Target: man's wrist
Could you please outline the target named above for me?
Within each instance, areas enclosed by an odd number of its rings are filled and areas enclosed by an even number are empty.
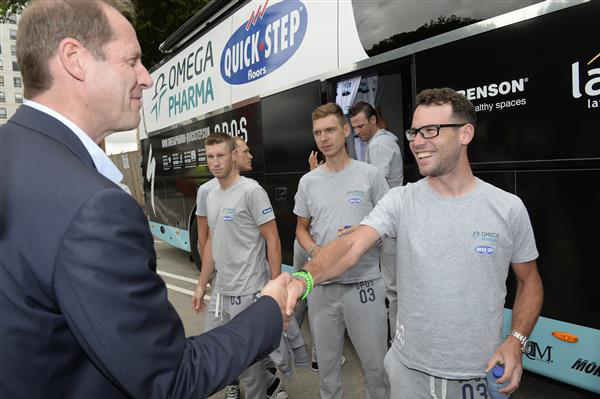
[[[314,285],[314,281],[312,276],[309,271],[303,270],[298,271],[292,274],[293,277],[304,282],[305,286],[305,288],[303,294],[300,298],[300,300],[302,300],[306,299],[308,295],[312,290]]]
[[[527,336],[515,330],[511,330],[507,335],[507,339],[510,339],[510,341],[516,343],[520,349],[522,353],[526,353],[529,351],[530,347],[530,342]]]

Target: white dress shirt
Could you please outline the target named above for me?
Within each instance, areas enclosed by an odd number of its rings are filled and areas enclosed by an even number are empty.
[[[45,113],[58,120],[68,127],[80,140],[90,155],[98,172],[122,188],[127,186],[122,185],[121,182],[123,178],[123,175],[110,159],[94,141],[80,128],[74,123],[64,116],[57,112],[43,105],[31,100],[24,99],[23,104],[39,111]]]

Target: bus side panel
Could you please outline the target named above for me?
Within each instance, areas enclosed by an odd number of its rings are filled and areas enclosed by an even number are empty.
[[[296,217],[293,213],[294,199],[298,184],[301,174],[284,174],[280,175],[269,175],[264,177],[259,183],[267,192],[275,213],[280,240],[282,245],[282,263],[289,265],[293,265],[293,242],[295,238]]]
[[[426,88],[449,87],[462,91],[476,105],[478,120],[475,137],[469,148],[470,161],[478,163],[545,160],[594,159],[600,158],[600,126],[597,121],[600,108],[600,67],[599,46],[591,38],[597,27],[597,17],[600,13],[600,2],[595,1],[538,17],[417,53],[415,57],[417,92]]]
[[[528,370],[586,389],[593,392],[600,393],[600,333],[598,329],[590,328],[545,317],[539,317],[534,329],[529,338],[532,343],[531,351],[523,356],[523,367]],[[577,336],[578,340],[576,343],[569,342],[555,338],[552,333],[568,332]],[[505,309],[503,331],[506,335],[510,331],[512,313],[511,309]]]
[[[545,288],[545,300],[540,320],[532,335],[536,352],[524,360],[524,368],[600,393],[600,314],[595,300],[599,278],[597,255],[593,249],[596,242],[593,221],[600,221],[600,193],[597,183],[600,179],[600,127],[598,123],[600,72],[599,48],[589,37],[596,29],[596,16],[600,14],[600,2],[595,1],[552,13],[418,53],[415,57],[417,91],[435,87],[450,87],[463,91],[476,107],[478,120],[475,137],[469,148],[469,157],[476,175],[505,190],[517,194],[525,203],[531,218],[540,255],[538,264]],[[510,327],[510,309],[513,305],[516,285],[512,271],[507,280],[505,327]],[[554,337],[553,332],[568,332],[579,337],[578,343],[569,343]]]
[[[293,213],[294,199],[300,177],[309,170],[308,159],[311,151],[317,149],[312,133],[312,126],[311,113],[320,103],[320,82],[316,81],[282,92],[261,99],[265,166],[265,178],[261,183],[268,193],[277,217],[279,232],[282,244],[283,262],[291,266],[293,255],[293,243],[295,236],[296,217]]]

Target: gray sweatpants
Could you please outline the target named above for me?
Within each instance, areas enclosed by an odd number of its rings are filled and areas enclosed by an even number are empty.
[[[397,298],[396,265],[396,256],[397,244],[396,239],[386,238],[383,241],[380,253],[380,262],[381,270],[385,285],[385,290],[386,296],[389,302],[388,317],[390,336],[393,342],[396,330],[396,322],[398,306]]]
[[[391,397],[395,399],[455,399],[488,398],[486,379],[480,378],[465,380],[450,380],[436,377],[420,371],[406,367],[390,350],[385,359],[385,369],[391,385]]]
[[[321,399],[343,399],[343,386],[341,377],[342,365],[341,360],[344,342],[344,332],[346,328],[362,365],[368,399],[388,399],[389,389],[384,370],[383,361],[387,350],[386,331],[387,316],[384,301],[384,284],[382,278],[350,284],[335,283],[316,286],[308,297],[308,311],[311,328],[318,355]]]
[[[211,297],[205,319],[205,332],[225,324],[232,319],[238,314],[255,302],[258,298],[258,292],[253,294],[238,296],[231,296],[221,295],[213,291]],[[267,387],[274,381],[276,376],[265,370],[265,359],[257,362],[245,370],[240,376],[240,380],[245,390],[245,399],[265,399]]]

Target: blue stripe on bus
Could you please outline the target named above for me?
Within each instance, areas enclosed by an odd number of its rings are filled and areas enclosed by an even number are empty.
[[[190,247],[189,243],[190,239],[188,231],[183,229],[173,227],[150,221],[149,223],[151,231],[154,237],[160,239],[168,244],[185,251],[190,252]]]
[[[523,367],[527,370],[595,392],[600,394],[600,330],[543,317],[540,316],[530,337],[532,344],[532,353],[523,356]],[[577,343],[566,342],[553,336],[551,332],[566,332],[576,335],[578,339]],[[511,326],[512,311],[504,308],[504,318],[503,333],[507,334]]]

